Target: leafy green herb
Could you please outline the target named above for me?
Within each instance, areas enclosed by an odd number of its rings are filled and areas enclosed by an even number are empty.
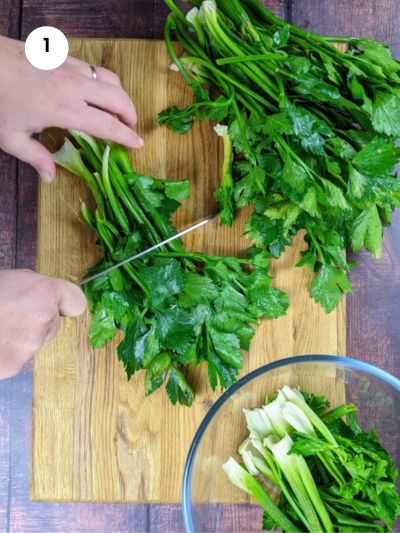
[[[316,276],[310,287],[310,294],[328,311],[332,311],[351,287],[346,278],[350,265],[344,260],[343,249],[348,248],[356,252],[364,248],[377,258],[381,257],[383,226],[391,223],[391,211],[400,205],[400,184],[393,170],[400,159],[400,149],[394,145],[400,133],[400,63],[394,59],[386,46],[367,39],[340,39],[349,47],[345,53],[332,46],[332,38],[320,36],[287,23],[272,15],[259,0],[192,0],[193,8],[186,17],[173,0],[165,0],[171,12],[165,24],[165,40],[175,66],[193,89],[196,101],[185,109],[171,108],[160,113],[158,121],[179,133],[187,132],[195,120],[211,119],[221,123],[214,128],[223,138],[225,154],[220,187],[214,194],[220,206],[221,223],[231,225],[237,209],[252,205],[254,210],[246,225],[246,234],[256,245],[266,248],[277,258],[300,230],[305,231],[308,248],[298,266],[307,264]],[[172,45],[172,33],[182,45],[185,53],[179,59]]]
[[[208,365],[208,376],[213,389],[220,385],[223,389],[233,384],[243,364],[243,350],[248,350],[258,319],[272,318],[285,314],[288,304],[287,295],[272,287],[268,273],[270,254],[259,248],[250,248],[248,258],[222,257],[186,251],[179,240],[174,240],[167,245],[144,257],[89,283],[84,287],[92,317],[89,335],[92,347],[98,348],[110,342],[120,329],[125,335],[117,349],[118,357],[125,369],[128,379],[138,371],[144,370],[145,393],[150,394],[164,384],[172,404],[192,405],[195,395],[190,384],[190,368],[200,364]],[[133,170],[126,153],[120,146],[109,145],[79,132],[72,132],[77,146],[66,140],[64,145],[55,155],[56,162],[80,176],[89,187],[97,204],[95,212],[91,213],[86,205],[82,203],[82,219],[97,236],[103,259],[88,272],[100,272],[116,262],[147,248],[176,233],[171,221],[171,215],[179,206],[179,199],[189,197],[189,181],[167,181],[141,175]]]
[[[280,528],[284,531],[332,532],[391,531],[396,520],[400,515],[400,496],[396,487],[398,472],[392,459],[380,442],[375,430],[364,432],[358,423],[355,413],[357,409],[354,404],[343,404],[328,412],[329,403],[324,396],[317,396],[285,386],[262,407],[245,411],[249,436],[237,449],[243,463],[241,466],[232,456],[223,467],[232,483],[252,496],[264,509],[262,528],[270,530]],[[273,501],[268,493],[267,488],[279,488],[278,502]],[[347,423],[342,419],[347,415]]]
[[[342,270],[330,265],[323,265],[318,274],[313,280],[310,288],[310,292],[314,299],[324,307],[329,312],[334,309],[341,299],[343,294],[350,291],[350,284],[348,279]]]
[[[170,129],[180,134],[184,134],[191,130],[193,123],[192,119],[190,115],[186,113],[179,113],[179,110],[174,106],[161,112],[158,117],[157,123],[161,125],[166,123]]]

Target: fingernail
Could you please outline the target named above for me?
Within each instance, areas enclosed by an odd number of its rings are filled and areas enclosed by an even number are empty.
[[[138,136],[138,143],[140,147],[144,147],[144,143],[145,144],[143,139],[142,138]]]

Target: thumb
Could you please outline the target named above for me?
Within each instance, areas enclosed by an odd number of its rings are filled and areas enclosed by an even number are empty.
[[[55,173],[55,165],[51,153],[39,142],[26,134],[18,133],[14,133],[12,137],[9,137],[3,145],[4,150],[17,158],[33,166],[41,177],[46,182],[50,182],[54,179]]]
[[[65,280],[54,278],[52,280],[53,286],[56,296],[57,303],[59,310],[60,316],[73,317],[81,315],[86,310],[86,299],[84,293],[77,285]]]

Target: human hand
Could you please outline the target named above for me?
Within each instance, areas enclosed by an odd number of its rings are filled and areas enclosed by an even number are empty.
[[[64,280],[44,276],[29,270],[1,270],[0,275],[0,379],[8,378],[18,373],[24,365],[44,343],[50,340],[56,335],[62,316],[77,316],[83,313],[86,307],[86,302],[83,292],[74,284]]]
[[[1,66],[0,89],[0,148],[21,160],[31,164],[45,181],[50,182],[55,176],[55,164],[49,151],[31,136],[49,127],[59,127],[65,129],[77,129],[97,137],[111,140],[129,147],[140,148],[144,142],[133,130],[136,124],[136,113],[135,108],[127,93],[122,88],[118,76],[109,70],[101,67],[96,68],[97,79],[92,79],[91,65],[70,56],[61,67],[50,71],[40,70],[32,66],[25,57],[24,43],[0,36],[0,62]]]

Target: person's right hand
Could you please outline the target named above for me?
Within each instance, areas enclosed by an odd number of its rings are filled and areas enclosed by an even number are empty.
[[[58,69],[47,71],[37,69],[28,62],[24,52],[24,43],[0,36],[0,63],[1,67],[0,86],[0,148],[21,160],[31,164],[45,181],[50,182],[55,176],[55,164],[49,151],[31,136],[50,127],[80,130],[97,137],[113,141],[126,146],[136,148],[143,146],[143,141],[133,130],[137,120],[135,107],[128,95],[123,89],[118,76],[106,68],[96,67],[97,79],[93,79],[90,65],[70,56]]]
[[[56,334],[63,316],[73,317],[82,314],[86,307],[86,300],[82,291],[74,284],[64,280],[44,276],[29,270],[1,270],[0,275],[0,379],[8,378],[18,373],[24,365],[45,342],[53,338]]]

